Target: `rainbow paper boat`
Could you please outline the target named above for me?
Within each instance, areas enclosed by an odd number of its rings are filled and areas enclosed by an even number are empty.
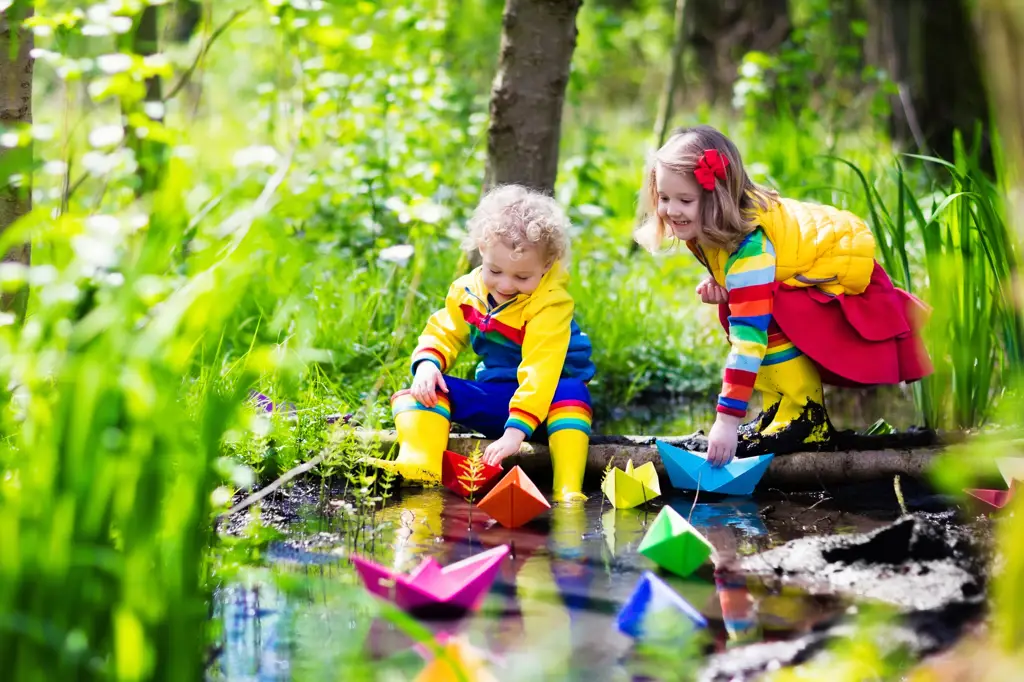
[[[442,457],[442,472],[441,477],[442,485],[464,498],[472,496],[481,497],[489,490],[491,481],[503,472],[501,467],[484,463],[482,459],[477,463],[475,473],[473,463],[468,457],[446,450]],[[475,490],[470,489],[475,486]]]
[[[508,528],[515,528],[528,522],[543,512],[551,509],[551,505],[532,481],[519,466],[514,466],[477,505],[500,524]]]
[[[351,559],[367,590],[381,598],[394,602],[400,608],[415,615],[447,618],[460,616],[479,607],[497,575],[503,560],[509,553],[509,545],[502,545],[447,566],[443,567],[432,557],[425,558],[417,567],[407,574],[403,574],[364,558],[353,555]]]
[[[706,455],[678,448],[661,441],[655,441],[672,486],[684,490],[696,490],[728,495],[747,496],[752,494],[754,489],[763,476],[774,456],[770,454],[734,459],[728,464],[722,467],[714,467],[708,462]]]
[[[609,470],[602,483],[602,490],[612,504],[617,509],[626,509],[638,506],[660,496],[660,484],[654,462],[648,462],[634,469],[631,458],[627,463],[625,470],[614,468]]]

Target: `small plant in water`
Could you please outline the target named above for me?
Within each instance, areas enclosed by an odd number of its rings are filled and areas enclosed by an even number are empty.
[[[469,494],[466,499],[470,504],[469,511],[468,530],[472,531],[472,512],[475,494],[480,488],[484,481],[483,469],[484,465],[480,448],[479,441],[474,446],[473,450],[467,457],[466,465],[463,469],[464,473],[458,476],[458,480],[464,485]]]

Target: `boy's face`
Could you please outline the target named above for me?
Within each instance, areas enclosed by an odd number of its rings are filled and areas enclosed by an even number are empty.
[[[513,259],[514,251],[509,245],[500,240],[480,248],[483,279],[488,291],[498,304],[505,303],[519,294],[528,295],[533,293],[539,285],[541,278],[551,268],[551,263],[546,263],[538,249],[530,248],[524,249],[518,258]]]
[[[697,238],[701,233],[700,211],[701,187],[692,176],[673,172],[659,162],[655,169],[656,188],[658,195],[657,213],[677,239],[685,241]]]

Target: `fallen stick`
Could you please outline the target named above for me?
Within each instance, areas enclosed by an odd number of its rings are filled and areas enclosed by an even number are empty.
[[[897,475],[919,479],[924,478],[933,458],[944,450],[945,446],[853,451],[800,452],[775,457],[765,475],[764,482],[774,486],[793,489],[831,484],[889,479]],[[615,466],[624,467],[629,458],[636,467],[652,461],[661,476],[667,478],[653,437],[630,437],[596,438],[588,450],[587,477],[600,477],[611,460]],[[550,477],[549,451],[546,445],[525,443],[518,454],[507,458],[502,464],[507,469],[518,464],[531,478]],[[451,434],[448,449],[459,454],[470,455],[477,447],[482,451],[493,441],[475,435]],[[391,431],[356,431],[366,443],[375,443],[384,453],[395,445],[396,435]],[[701,436],[657,438],[665,442],[682,447]]]

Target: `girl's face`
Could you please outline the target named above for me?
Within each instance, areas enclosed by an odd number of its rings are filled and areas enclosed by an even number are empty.
[[[685,241],[697,238],[701,234],[700,213],[700,204],[703,190],[692,176],[676,173],[666,168],[659,162],[655,169],[655,181],[658,199],[657,206],[657,213],[677,239]]]
[[[522,251],[519,258],[515,258],[513,249],[501,241],[496,241],[480,249],[482,260],[482,273],[484,284],[497,303],[505,303],[520,294],[531,295],[538,287],[543,276],[551,267],[551,263],[545,263],[538,249],[528,248]]]

